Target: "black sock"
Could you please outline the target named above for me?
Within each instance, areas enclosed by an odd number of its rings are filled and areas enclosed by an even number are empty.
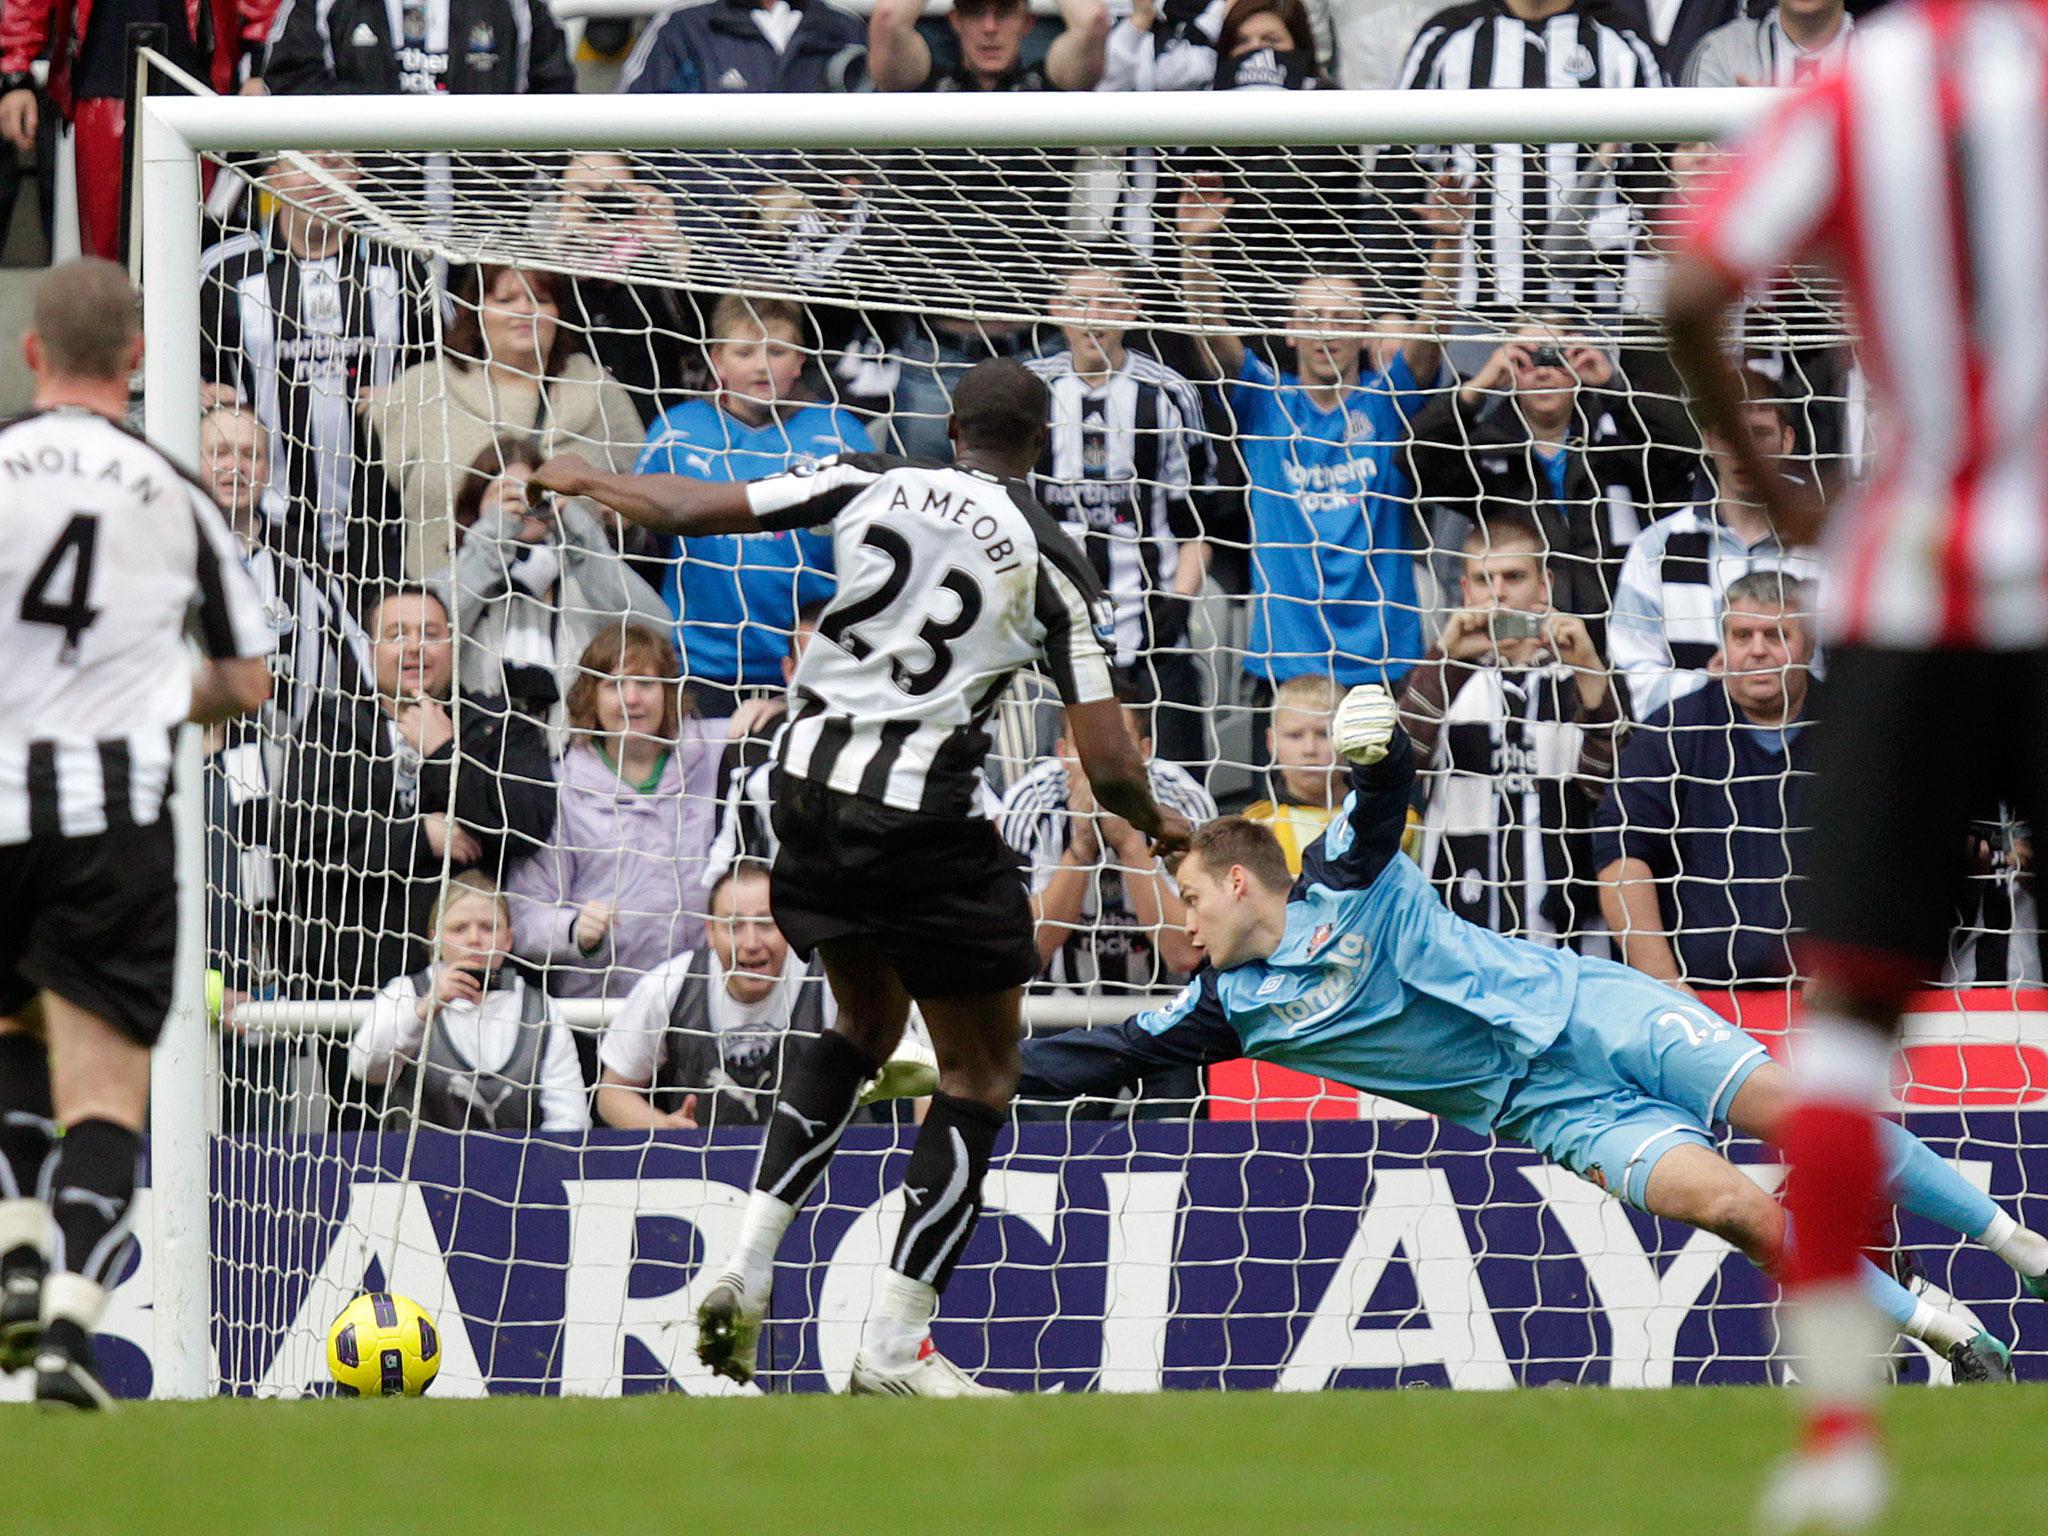
[[[801,1206],[821,1176],[833,1149],[854,1111],[862,1087],[878,1067],[843,1035],[831,1031],[791,1045],[784,1065],[776,1107],[771,1115],[754,1188],[794,1206]]]
[[[40,1172],[48,1156],[55,1136],[47,1050],[40,1038],[12,1032],[0,1035],[0,1199],[36,1198]]]
[[[1007,1117],[982,1104],[941,1093],[932,1098],[929,1112],[919,1132],[905,1177],[906,1205],[890,1268],[942,1291],[979,1218],[983,1183],[995,1140]]]
[[[135,1186],[139,1139],[136,1132],[103,1120],[86,1120],[68,1128],[59,1141],[49,1199],[60,1240],[53,1269],[68,1271],[106,1287],[117,1273],[129,1239],[129,1218]]]

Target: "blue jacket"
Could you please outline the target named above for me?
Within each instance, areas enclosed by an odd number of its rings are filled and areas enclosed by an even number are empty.
[[[1813,763],[1813,730],[1818,693],[1810,687],[1802,719],[1785,732],[1766,731],[1738,722],[1725,687],[1714,681],[1650,716],[1623,748],[1615,783],[1599,809],[1594,858],[1600,868],[1624,857],[1644,860],[1659,880],[1660,905],[1686,979],[1708,985],[1775,980],[1791,975],[1792,884],[1805,872],[1808,787]]]
[[[742,0],[691,0],[665,11],[650,22],[624,68],[618,89],[625,92],[811,93],[854,89],[864,75],[867,34],[865,21],[823,0],[790,0],[800,13],[799,25],[786,50],[779,54],[751,17],[753,7]]]
[[[678,639],[687,677],[724,686],[749,685],[781,686],[781,668],[801,605],[829,598],[835,590],[833,544],[827,533],[812,528],[741,535],[708,535],[670,543],[676,557],[667,567],[662,596],[680,616]],[[843,408],[814,405],[800,407],[753,428],[702,397],[674,406],[654,422],[634,472],[642,474],[667,473],[714,481],[746,481],[851,451],[868,451],[871,445],[861,421]]]
[[[1576,954],[1504,936],[1452,915],[1401,847],[1416,760],[1406,733],[1397,732],[1384,762],[1351,772],[1351,791],[1325,834],[1304,853],[1303,870],[1288,898],[1284,938],[1271,956],[1220,972],[1206,964],[1174,1002],[1113,1027],[1076,1030],[1024,1042],[1019,1095],[1032,1099],[1109,1094],[1168,1067],[1207,1064],[1240,1056],[1268,1060],[1392,1098],[1478,1131],[1493,1130],[1514,1087],[1567,1026],[1588,961]]]

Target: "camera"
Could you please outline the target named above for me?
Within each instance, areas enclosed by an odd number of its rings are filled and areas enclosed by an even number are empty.
[[[1529,368],[1549,368],[1566,369],[1568,365],[1561,349],[1555,345],[1545,344],[1531,349],[1529,355]]]
[[[1543,616],[1515,609],[1496,609],[1489,614],[1489,629],[1495,642],[1539,638],[1543,633]]]

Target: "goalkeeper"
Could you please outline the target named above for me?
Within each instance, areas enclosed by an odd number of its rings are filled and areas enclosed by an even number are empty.
[[[1400,845],[1416,762],[1390,696],[1376,684],[1350,691],[1334,719],[1333,745],[1350,766],[1351,794],[1294,879],[1270,830],[1234,816],[1201,827],[1178,871],[1189,932],[1209,961],[1172,1004],[1117,1025],[1026,1041],[1019,1098],[1111,1095],[1155,1072],[1249,1056],[1301,1069],[1405,1103],[1470,1129],[1522,1142],[1640,1209],[1715,1233],[1773,1272],[1788,1237],[1783,1209],[1714,1149],[1710,1128],[1721,1123],[1768,1141],[1791,1102],[1791,1075],[1748,1036],[1682,992],[1615,963],[1503,936],[1450,914]],[[1889,1196],[1903,1207],[1983,1244],[2012,1265],[2035,1296],[2048,1296],[2048,1240],[2020,1226],[1917,1138],[1890,1122],[1884,1128]],[[1866,1262],[1867,1287],[1901,1331],[1944,1354],[1959,1381],[2013,1380],[2009,1347],[1956,1316],[1925,1303]]]

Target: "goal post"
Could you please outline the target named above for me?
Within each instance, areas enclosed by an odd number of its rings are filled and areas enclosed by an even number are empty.
[[[516,152],[1075,148],[1467,142],[1672,141],[1716,138],[1756,115],[1774,93],[1745,90],[1599,92],[1285,92],[999,95],[973,99],[935,95],[790,96],[737,102],[711,96],[520,97],[145,97],[140,103],[141,267],[145,309],[144,411],[150,437],[183,463],[198,459],[200,347],[201,164],[210,156],[325,150],[500,154]],[[203,826],[196,734],[187,730],[174,812],[180,837],[179,975],[172,1018],[158,1050],[152,1108],[153,1389],[159,1396],[196,1397],[219,1389],[209,1234],[208,1028],[205,981]],[[337,1029],[338,1019],[287,1011],[293,1028]],[[488,251],[462,250],[445,254],[472,260]],[[1039,1004],[1047,1017],[1075,1010]]]
[[[1644,1228],[1580,1181],[1447,1127],[1314,1083],[1294,1083],[1303,1126],[1171,1123],[1103,1136],[1067,1123],[1023,1127],[990,1192],[1003,1217],[1000,1262],[969,1258],[964,1302],[992,1341],[982,1362],[1040,1384],[1313,1386],[1400,1374],[1418,1360],[1456,1386],[1563,1380],[1669,1383],[1687,1306],[1713,1309],[1701,1380],[1766,1378],[1760,1283],[1721,1286],[1707,1239],[1661,1270]],[[933,258],[943,291],[916,294],[895,268],[917,232],[986,216],[950,178],[1065,151],[1267,153],[1279,159],[1370,145],[1678,145],[1722,138],[1762,112],[1777,93],[1753,90],[792,96],[145,98],[139,105],[145,429],[182,462],[200,458],[202,180],[245,156],[343,152],[410,169],[447,156],[489,190],[441,219],[368,180],[324,215],[436,272],[481,263],[617,278],[536,224],[536,178],[576,151],[695,176],[734,151],[844,157],[923,173],[881,216],[900,242],[820,279],[734,235],[707,197],[688,275],[641,250],[623,274],[633,282],[994,324],[1051,326],[1043,290],[1088,241],[1021,230],[1001,261],[970,241]],[[678,1277],[729,1237],[752,1144],[718,1130],[699,1140],[599,1141],[285,1128],[276,1145],[217,1133],[222,1051],[208,1021],[206,811],[197,733],[187,732],[174,805],[182,881],[178,985],[152,1088],[149,1272],[151,1390],[168,1397],[308,1391],[319,1375],[321,1306],[373,1264],[393,1289],[414,1287],[458,1352],[441,1378],[452,1391],[622,1392],[682,1371]],[[893,1209],[893,1143],[874,1132],[792,1237],[801,1301],[778,1319],[777,1367],[816,1385],[843,1379],[850,1327],[882,1256],[879,1225]],[[335,1042],[364,1019],[368,992],[339,997],[288,974],[237,1017],[271,1039]],[[1100,1024],[1168,993],[1139,987],[1032,992],[1026,1014],[1039,1025]],[[2028,1180],[2012,1108],[1979,1157],[1996,1181]],[[1239,609],[1204,598],[1202,648],[1227,661],[1244,647]],[[1281,330],[1275,293],[1230,290],[1231,330]],[[1250,1276],[1293,1265],[1316,1276],[1320,1303],[1249,1289]],[[1206,1088],[1221,1121],[1252,1120],[1260,1080]],[[588,1032],[616,1014],[617,994],[566,1002],[567,1027]],[[1505,325],[1450,304],[1428,316],[1497,343]],[[1101,1283],[1060,1279],[1071,1221]],[[1654,311],[1639,293],[1619,326],[1637,346],[1654,345]],[[1482,1267],[1531,1326],[1483,1316]],[[696,351],[713,332],[648,329],[647,347]],[[1373,1302],[1396,1262],[1416,1267],[1418,1294]],[[215,1336],[230,1326],[262,1346],[246,1361]],[[467,473],[467,455],[427,465],[443,486]],[[215,1244],[242,1245],[229,1288]],[[1215,752],[1250,775],[1245,740]],[[1075,1329],[1089,1332],[1092,1367],[1075,1366]],[[1226,330],[1151,315],[1156,330]],[[421,298],[446,333],[440,293],[423,284]],[[1972,1133],[1960,1115],[1942,1134],[1960,1149]],[[1027,1284],[998,1283],[1015,1250]],[[1023,760],[1050,747],[1022,726]]]

